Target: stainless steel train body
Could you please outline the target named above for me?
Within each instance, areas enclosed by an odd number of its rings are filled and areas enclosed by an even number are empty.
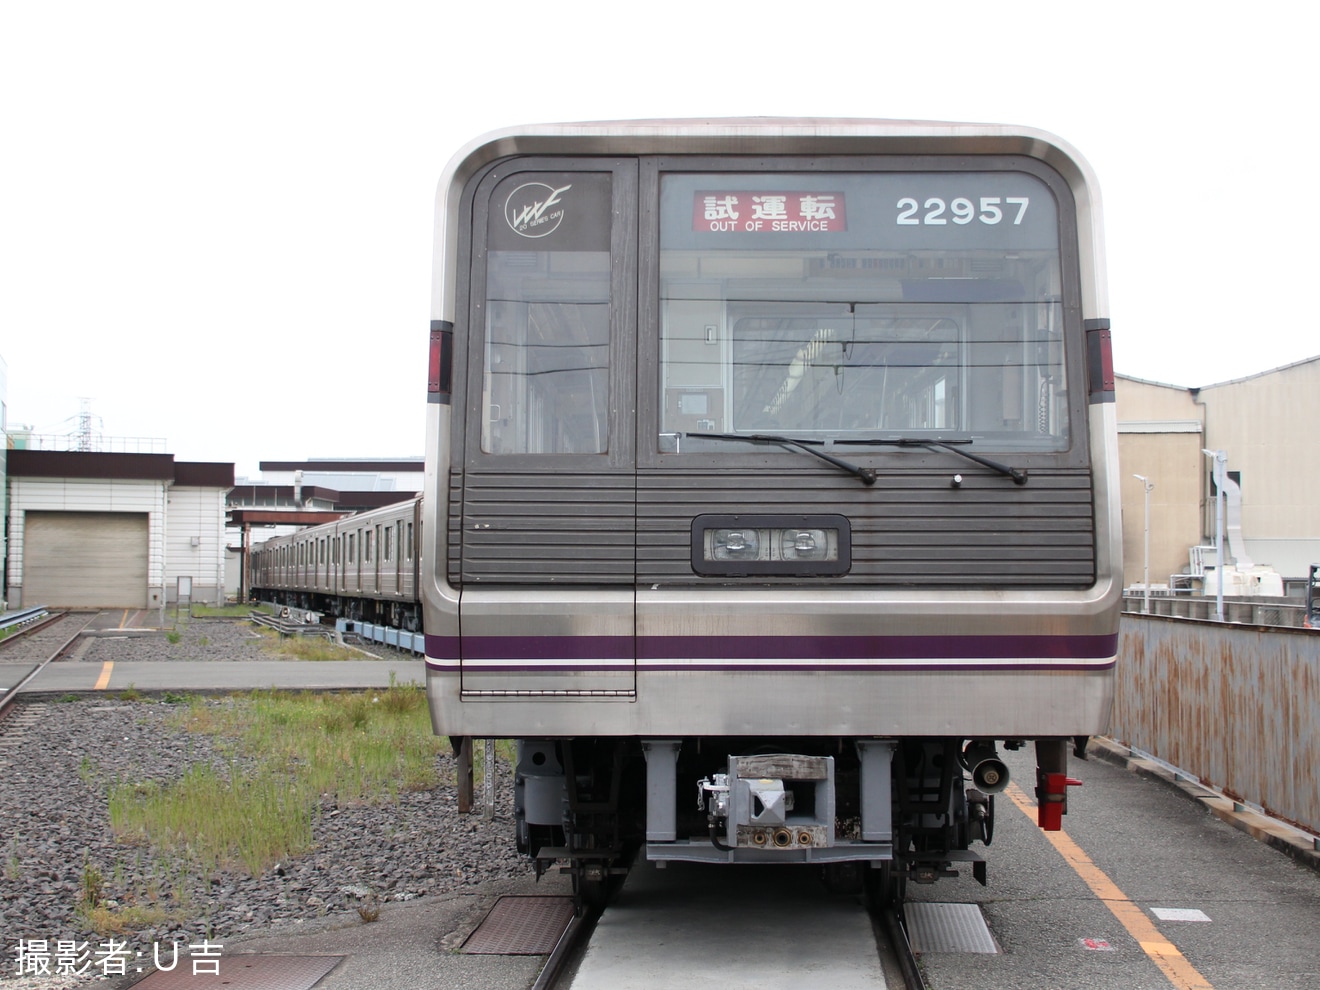
[[[1121,571],[1116,439],[1098,192],[1083,159],[1047,133],[1010,127],[907,122],[749,119],[552,125],[505,131],[474,141],[449,164],[437,202],[422,578],[428,692],[435,731],[457,738],[518,738],[518,843],[540,863],[567,862],[585,890],[637,845],[651,858],[870,864],[890,882],[938,877],[958,859],[985,866],[967,845],[989,835],[994,792],[1007,781],[996,745],[1037,740],[1041,800],[1061,811],[1067,745],[1108,725],[1116,651]]]
[[[249,555],[249,583],[253,597],[331,615],[370,621],[414,631],[421,629],[418,583],[420,564],[420,498],[407,500],[255,544]]]

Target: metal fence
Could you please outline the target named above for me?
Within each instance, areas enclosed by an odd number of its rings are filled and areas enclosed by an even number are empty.
[[[3,439],[9,449],[67,452],[148,453],[167,453],[167,440],[163,438],[135,437],[112,437],[96,434],[67,433],[59,434],[31,433],[24,431],[10,431]]]
[[[1236,800],[1259,806],[1275,817],[1320,835],[1320,793],[1315,774],[1320,764],[1320,631],[1261,624],[1247,625],[1149,615],[1123,615],[1115,703],[1110,735],[1120,742],[1150,754]]]
[[[1246,597],[1224,597],[1225,622],[1266,626],[1303,627],[1306,615],[1306,604],[1294,598]],[[1217,604],[1215,597],[1178,595],[1152,595],[1149,600],[1149,614],[1154,615],[1207,620],[1215,620]],[[1142,615],[1146,602],[1141,594],[1124,593],[1123,612]]]

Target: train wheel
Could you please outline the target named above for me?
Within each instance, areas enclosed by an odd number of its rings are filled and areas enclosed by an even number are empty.
[[[611,864],[607,862],[585,863],[579,862],[574,865],[572,877],[575,913],[580,916],[589,911],[601,911],[622,885],[622,877],[611,870]]]
[[[881,911],[902,906],[906,893],[906,878],[903,867],[892,860],[882,862],[880,867],[866,870],[864,881],[865,894],[868,908],[874,911]]]

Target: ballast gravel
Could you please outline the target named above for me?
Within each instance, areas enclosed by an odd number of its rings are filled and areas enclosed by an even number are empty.
[[[352,918],[375,903],[455,892],[530,875],[530,866],[515,853],[510,770],[499,767],[494,818],[458,813],[454,761],[447,750],[437,758],[438,787],[406,793],[377,805],[349,804],[323,794],[313,826],[314,848],[252,877],[239,866],[203,874],[169,854],[121,841],[110,831],[108,791],[114,781],[171,781],[201,762],[226,763],[210,736],[185,730],[177,717],[188,702],[168,697],[131,699],[112,697],[23,701],[0,724],[0,979],[17,976],[18,947],[44,942],[53,964],[61,940],[84,946],[92,961],[112,938],[133,958],[150,959],[154,948],[225,942],[287,921],[339,914]],[[174,644],[162,634],[91,638],[72,661],[169,660],[240,662],[269,656],[247,622],[209,620],[192,622]],[[152,897],[171,914],[170,919],[116,936],[91,931],[78,910],[90,878],[99,885],[100,904],[115,911]],[[234,704],[231,698],[207,698],[206,705]]]

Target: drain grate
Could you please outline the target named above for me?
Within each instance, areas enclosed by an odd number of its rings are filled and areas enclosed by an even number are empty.
[[[911,902],[904,905],[904,915],[913,952],[930,952],[995,953],[999,951],[989,931],[978,904]]]
[[[511,896],[501,897],[463,945],[461,952],[473,954],[525,955],[545,955],[553,950],[574,915],[572,898],[559,896]]]
[[[338,964],[344,956],[272,956],[239,954],[219,958],[218,974],[204,973],[193,975],[189,958],[181,956],[176,967],[169,971],[155,971],[135,985],[135,990],[198,990],[223,987],[227,990],[309,990]]]

